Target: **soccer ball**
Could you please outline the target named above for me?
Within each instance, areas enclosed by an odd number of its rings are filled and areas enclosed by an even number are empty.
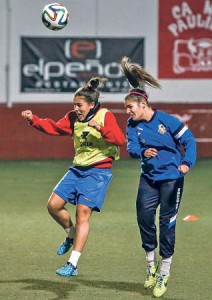
[[[45,6],[42,12],[42,21],[43,23],[48,29],[53,30],[60,30],[64,28],[67,24],[69,20],[69,15],[68,11],[64,5],[57,3],[53,3]]]

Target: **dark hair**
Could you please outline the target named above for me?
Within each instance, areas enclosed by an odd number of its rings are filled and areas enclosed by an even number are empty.
[[[121,70],[127,79],[131,87],[129,91],[129,93],[125,98],[125,100],[129,99],[135,100],[141,102],[139,101],[145,100],[148,104],[148,96],[144,89],[146,84],[150,86],[150,87],[157,88],[161,88],[161,87],[157,80],[151,75],[143,69],[140,65],[133,63],[130,62],[129,58],[125,56],[125,57],[122,58],[121,63]]]
[[[84,97],[85,101],[89,103],[93,102],[97,103],[100,95],[100,93],[97,88],[98,88],[99,85],[104,83],[104,82],[108,80],[105,78],[98,77],[94,77],[90,79],[85,86],[80,88],[75,92],[74,97],[78,96],[80,97]]]

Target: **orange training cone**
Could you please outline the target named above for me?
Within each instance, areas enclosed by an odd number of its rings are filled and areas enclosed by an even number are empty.
[[[186,216],[183,220],[186,221],[195,221],[199,220],[199,218],[195,216],[191,215]]]

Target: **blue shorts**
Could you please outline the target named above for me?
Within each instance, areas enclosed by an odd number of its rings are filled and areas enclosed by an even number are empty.
[[[112,178],[112,173],[110,169],[88,168],[84,168],[84,169],[72,166],[64,176],[58,183],[53,190],[53,191],[67,203],[72,203],[73,205],[82,204],[91,208],[96,211],[100,211],[102,207],[108,186]]]

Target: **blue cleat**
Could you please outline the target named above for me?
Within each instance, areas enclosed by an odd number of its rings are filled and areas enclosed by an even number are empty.
[[[76,266],[75,268],[72,264],[68,263],[66,264],[61,268],[56,271],[57,276],[58,275],[67,277],[72,276],[76,276],[78,275],[78,271]]]
[[[73,238],[71,239],[67,237],[61,244],[58,248],[57,253],[59,255],[63,255],[67,252],[68,252],[71,247],[73,244]]]

